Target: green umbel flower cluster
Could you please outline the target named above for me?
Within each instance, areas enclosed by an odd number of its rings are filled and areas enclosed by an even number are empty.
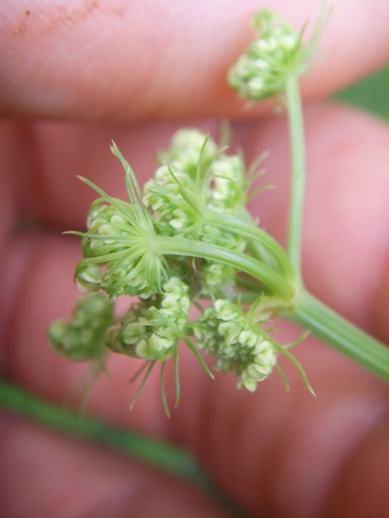
[[[243,237],[224,228],[216,227],[207,222],[207,215],[210,209],[221,214],[235,214],[242,217],[247,199],[247,193],[250,183],[241,156],[229,156],[221,152],[214,141],[197,130],[185,129],[177,131],[172,140],[172,148],[167,152],[160,155],[160,159],[169,161],[157,169],[153,179],[147,182],[144,187],[143,205],[152,210],[156,227],[160,235],[180,236],[220,245],[235,251],[244,251],[247,243]],[[200,274],[204,291],[213,292],[215,286],[220,286],[234,279],[234,270],[227,265],[205,259]]]
[[[204,227],[206,212],[208,207],[223,213],[235,214],[241,216],[247,201],[247,191],[250,186],[250,182],[244,165],[240,156],[228,156],[219,149],[214,141],[197,130],[179,130],[172,140],[172,147],[169,152],[160,154],[160,159],[167,160],[166,164],[161,166],[157,171],[154,178],[147,182],[144,187],[143,204],[153,210],[160,232],[170,235],[181,235],[185,237],[198,238],[207,233]]]
[[[198,130],[182,129],[173,136],[170,149],[159,154],[158,170],[142,191],[130,166],[114,143],[111,150],[124,166],[129,202],[111,197],[90,181],[81,178],[100,195],[88,212],[86,232],[70,232],[82,238],[83,259],[77,264],[74,279],[84,297],[77,305],[71,320],[54,322],[48,332],[53,349],[71,360],[92,360],[84,401],[93,380],[105,367],[107,353],[119,354],[144,361],[131,381],[145,374],[133,401],[137,399],[155,365],[161,364],[160,389],[165,412],[169,412],[164,386],[164,376],[167,360],[172,359],[177,403],[179,398],[178,352],[181,342],[189,348],[209,375],[213,377],[201,353],[214,355],[214,370],[234,373],[238,380],[238,387],[253,392],[275,369],[288,387],[287,379],[276,360],[281,353],[295,365],[308,389],[313,392],[301,366],[290,352],[308,333],[289,344],[279,345],[268,323],[277,317],[292,320],[384,379],[389,380],[388,353],[384,346],[354,327],[311,295],[305,288],[301,275],[301,253],[305,174],[304,129],[297,77],[307,68],[328,15],[324,6],[306,46],[302,41],[304,29],[296,33],[279,15],[263,10],[254,17],[257,38],[229,73],[229,83],[244,97],[252,102],[276,95],[287,107],[291,145],[292,174],[287,247],[287,252],[252,219],[246,208],[247,202],[264,187],[251,191],[259,160],[246,171],[243,156],[227,154],[226,149]],[[123,314],[113,308],[118,297],[131,297]]]
[[[114,322],[113,311],[113,303],[102,293],[89,294],[79,301],[73,312],[72,320],[68,321],[60,320],[53,322],[49,329],[49,339],[53,349],[58,353],[70,359],[80,361],[96,359],[102,359],[105,355],[106,350],[105,345],[105,334],[107,329]]]
[[[165,361],[173,355],[179,339],[187,326],[189,309],[191,304],[187,294],[188,288],[180,279],[173,277],[163,285],[161,294],[156,301],[156,305],[148,306],[144,303],[133,304],[130,309],[118,323],[107,330],[106,339],[107,346],[113,351],[123,353],[129,356],[149,360],[158,360]]]
[[[158,160],[161,163],[175,164],[179,169],[187,172],[194,179],[199,172],[198,170],[199,166],[206,171],[215,158],[219,151],[218,147],[212,139],[204,140],[204,135],[201,131],[194,129],[184,128],[177,131],[172,138],[171,147],[168,151],[159,153]]]
[[[140,391],[157,361],[162,362],[161,377],[162,400],[168,413],[163,381],[166,360],[173,357],[177,397],[179,392],[178,373],[178,346],[180,339],[190,348],[208,373],[209,369],[200,355],[200,349],[216,357],[216,370],[236,373],[238,386],[251,391],[272,372],[278,352],[282,349],[262,326],[262,317],[252,310],[244,311],[242,303],[247,296],[251,301],[260,300],[267,319],[276,315],[279,309],[288,305],[294,291],[288,260],[284,252],[274,240],[258,228],[245,209],[252,181],[240,155],[229,156],[209,137],[196,130],[185,129],[173,136],[171,149],[160,155],[160,166],[141,192],[133,172],[115,145],[111,149],[124,166],[129,203],[111,197],[91,182],[82,179],[101,195],[92,205],[87,216],[87,232],[72,232],[82,237],[83,258],[76,267],[75,281],[81,292],[89,294],[80,303],[76,312],[86,305],[90,307],[98,302],[110,308],[110,317],[96,313],[96,318],[75,319],[70,323],[53,323],[49,335],[55,349],[77,359],[91,358],[90,336],[95,336],[97,351],[117,353],[144,360],[147,368]],[[128,295],[136,298],[124,315],[112,318],[113,299]],[[189,313],[192,304],[202,311],[197,321],[190,320]],[[284,299],[279,297],[277,286],[284,295]],[[71,346],[78,334],[80,338]]]
[[[305,48],[301,40],[302,34],[294,30],[282,17],[275,13],[263,9],[257,13],[253,21],[254,27],[258,32],[258,37],[247,49],[230,71],[228,77],[229,84],[243,97],[252,101],[258,101],[284,92],[287,79],[292,75],[299,75],[304,72],[310,52],[309,47]]]
[[[208,307],[195,325],[194,330],[198,347],[216,357],[215,370],[225,372],[234,372],[239,380],[238,387],[253,391],[257,388],[257,383],[263,380],[272,372],[277,360],[277,349],[274,344],[275,342],[269,338],[267,331],[261,328],[252,311],[244,312],[240,305],[224,299],[217,299],[212,307]]]
[[[144,298],[150,297],[160,289],[161,283],[165,277],[163,260],[158,254],[154,254],[150,249],[149,243],[155,234],[153,224],[149,215],[143,207],[126,203],[119,200],[106,197],[95,201],[90,209],[87,219],[88,231],[82,238],[82,248],[85,259],[78,264],[75,274],[75,281],[81,292],[95,291],[102,289],[112,297],[116,297],[120,295],[138,295]]]

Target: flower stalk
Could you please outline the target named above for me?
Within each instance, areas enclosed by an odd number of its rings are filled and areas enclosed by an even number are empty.
[[[333,310],[320,301],[306,290],[301,290],[296,300],[292,311],[282,311],[282,316],[296,323],[305,329],[310,330],[313,334],[338,351],[385,381],[389,383],[389,348],[355,326]]]
[[[291,155],[291,191],[289,215],[288,230],[288,245],[287,243],[288,256],[296,274],[301,277],[301,264],[302,232],[304,205],[305,183],[305,142],[302,109],[298,83],[298,79],[295,75],[291,75],[286,81],[286,100],[288,115]]]
[[[77,439],[98,444],[144,464],[161,472],[191,483],[203,491],[226,511],[229,516],[237,518],[248,518],[248,514],[215,484],[194,457],[188,452],[183,449],[138,433],[106,424],[89,416],[80,417],[79,413],[75,413],[47,402],[7,380],[0,379],[0,408],[1,408],[25,419],[30,419],[40,425]]]
[[[151,250],[162,255],[169,255],[185,256],[205,259],[218,262],[231,267],[238,272],[241,271],[261,282],[264,289],[276,294],[285,301],[292,300],[294,295],[294,285],[275,270],[258,260],[243,253],[236,251],[229,250],[221,246],[190,240],[184,238],[156,237],[151,246]]]

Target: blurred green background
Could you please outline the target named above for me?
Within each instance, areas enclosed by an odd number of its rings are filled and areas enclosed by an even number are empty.
[[[389,65],[384,68],[356,83],[344,90],[338,92],[334,95],[334,99],[338,100],[347,104],[353,105],[368,111],[388,121],[389,121]]]

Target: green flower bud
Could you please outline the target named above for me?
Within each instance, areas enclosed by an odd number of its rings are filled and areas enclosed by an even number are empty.
[[[211,293],[213,292],[212,288],[217,287],[224,284],[228,282],[232,284],[235,276],[235,272],[233,268],[223,264],[219,263],[211,263],[207,262],[202,269],[202,275],[204,287],[202,292],[207,293],[205,292]]]
[[[94,224],[98,221],[99,214],[104,210],[107,205],[100,199],[96,199],[92,204],[88,212],[87,217],[86,224],[88,229],[92,228]]]
[[[212,163],[210,174],[213,180],[213,188],[210,192],[209,201],[210,206],[215,209],[223,212],[240,214],[247,202],[247,193],[250,183],[244,165],[240,156],[232,156],[222,155]]]
[[[196,129],[181,129],[175,133],[172,139],[170,151],[164,153],[160,153],[159,160],[163,163],[174,163],[178,169],[188,173],[194,180],[201,160],[201,169],[207,170],[218,152],[218,148],[215,142],[200,131]]]
[[[202,292],[206,295],[211,295],[220,296],[220,290],[223,292],[233,286],[236,272],[233,268],[224,264],[212,262],[207,260],[201,270]],[[222,230],[205,224],[202,229],[202,240],[205,242],[219,245],[234,251],[243,252],[246,247],[246,240],[240,236],[226,230]]]
[[[297,32],[280,16],[267,10],[261,10],[254,17],[254,26],[258,31],[258,39],[252,43],[231,69],[228,76],[228,82],[240,95],[249,100],[256,101],[275,95],[283,93],[288,76],[302,74],[305,70],[310,53],[310,47],[304,47],[302,41],[302,32]]]
[[[125,345],[132,345],[136,344],[146,336],[146,330],[145,325],[138,321],[139,322],[130,322],[125,325],[122,330],[121,335],[121,339]]]
[[[80,292],[84,293],[95,292],[99,290],[101,286],[102,274],[100,268],[95,265],[92,264],[88,265],[79,265],[76,269],[74,277],[75,284],[76,284]]]
[[[132,305],[115,330],[110,330],[106,337],[107,346],[115,352],[119,352],[133,357],[151,360],[158,360],[165,361],[173,354],[178,341],[187,324],[188,312],[190,308],[190,301],[187,295],[188,287],[177,278],[171,278],[162,286],[162,294],[154,305],[145,301],[138,304]]]
[[[224,299],[219,299],[214,302],[214,307],[207,308],[197,323],[193,325],[194,333],[197,340],[197,346],[216,356],[215,369],[224,372],[234,371],[239,380],[238,386],[251,391],[255,390],[258,382],[264,380],[272,371],[277,359],[277,350],[272,340],[268,338],[266,332],[258,326],[256,322],[252,320],[252,314],[243,312],[241,306]]]
[[[54,348],[63,343],[66,337],[68,329],[68,324],[66,321],[58,320],[52,323],[49,328],[48,333],[49,339],[51,343]],[[61,346],[62,350],[64,348]]]
[[[215,301],[214,307],[216,312],[216,317],[221,320],[226,321],[234,320],[238,317],[240,313],[239,309],[237,305],[227,300],[221,299]]]
[[[69,321],[57,321],[52,324],[48,331],[48,335],[51,346],[54,351],[70,359],[81,361],[104,357],[105,349],[104,337],[106,330],[113,324],[113,305],[102,292],[85,296],[76,306],[73,312],[73,318]]]
[[[154,178],[146,183],[144,187],[144,191],[143,202],[146,207],[150,207],[154,212],[158,230],[160,234],[169,235],[181,235],[187,237],[197,238],[202,223],[203,205],[203,201],[202,190],[191,177],[189,173],[176,167],[177,163],[174,163],[168,166],[164,165],[157,170]]]

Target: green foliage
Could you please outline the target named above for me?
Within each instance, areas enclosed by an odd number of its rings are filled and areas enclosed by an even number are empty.
[[[382,69],[339,92],[334,95],[335,99],[368,111],[388,121],[389,121],[389,66]]]

